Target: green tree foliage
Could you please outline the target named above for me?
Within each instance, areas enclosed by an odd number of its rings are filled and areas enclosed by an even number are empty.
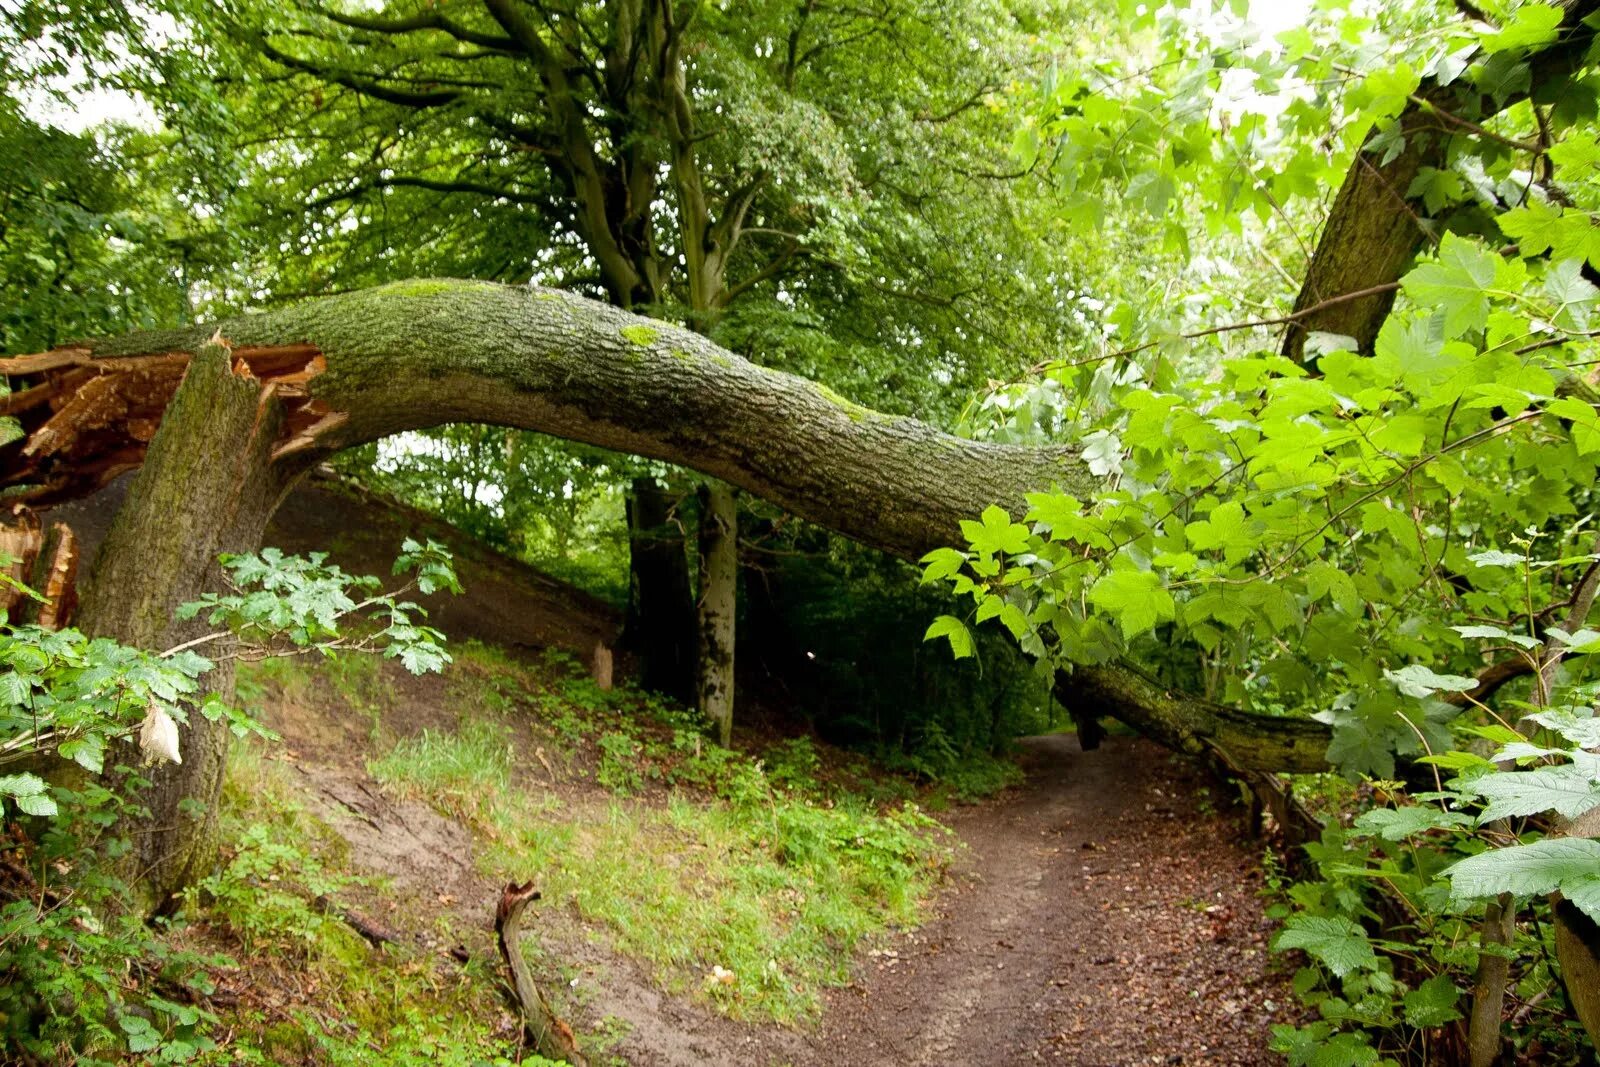
[[[1325,878],[1290,891],[1299,906],[1277,943],[1309,954],[1332,986],[1309,974],[1302,988],[1324,1021],[1278,1037],[1293,1063],[1372,1063],[1384,1051],[1434,1047],[1474,979],[1490,1007],[1484,1046],[1467,1037],[1473,1063],[1498,1050],[1500,980],[1484,979],[1494,948],[1483,912],[1570,888],[1579,910],[1591,906],[1592,842],[1541,836],[1595,805],[1592,673],[1597,425],[1591,380],[1595,263],[1591,258],[1596,125],[1588,30],[1557,8],[1529,2],[1470,19],[1424,4],[1370,18],[1327,5],[1272,43],[1252,43],[1245,28],[1168,11],[1160,42],[1118,71],[1057,72],[1045,81],[1018,151],[1063,156],[1063,212],[1085,233],[1158,239],[1164,253],[1206,269],[1204,300],[1153,302],[1140,279],[1114,279],[1093,302],[1108,309],[1099,352],[1043,368],[1037,379],[991,393],[968,417],[975,432],[1006,440],[1076,440],[1107,490],[1086,500],[1040,491],[1019,521],[997,509],[967,525],[968,550],[930,554],[924,575],[969,600],[967,614],[940,619],[928,633],[965,650],[967,623],[996,619],[1043,662],[1062,667],[1134,658],[1172,683],[1238,707],[1319,718],[1334,729],[1328,758],[1351,778],[1393,779],[1412,760],[1461,773],[1409,806],[1373,810],[1311,851]],[[1362,178],[1411,154],[1428,160],[1400,190],[1417,252],[1409,269],[1382,290],[1395,304],[1370,339],[1316,331],[1278,354],[1261,334],[1290,320],[1249,303],[1233,281],[1300,286],[1279,260],[1310,257],[1309,278],[1374,219],[1340,215]],[[1510,945],[1522,998],[1549,976],[1538,925]],[[1346,182],[1315,256],[1299,231],[1316,198]],[[1110,188],[1135,204],[1134,217],[1105,209]],[[1335,292],[1300,293],[1304,319]],[[1237,326],[1216,312],[1246,307]],[[1565,710],[1547,711],[1556,686]]]
[[[129,178],[114,160],[113,153],[151,149],[148,139],[132,133],[107,136],[107,144],[37,124],[23,113],[14,99],[0,99],[0,282],[8,295],[0,316],[0,343],[9,351],[36,351],[86,334],[182,322],[190,315],[184,271],[188,251],[173,212],[136,176]]]
[[[0,834],[14,858],[0,887],[0,1042],[29,1056],[84,1063],[118,1062],[124,1053],[148,1062],[181,1063],[215,1046],[208,1033],[217,1020],[212,1012],[189,1002],[212,991],[208,968],[230,962],[177,949],[146,923],[115,862],[129,850],[126,834],[137,812],[144,768],[157,761],[183,759],[176,726],[194,712],[227,723],[237,735],[275,736],[252,716],[205,692],[203,680],[221,658],[379,650],[417,673],[437,671],[448,661],[437,632],[416,622],[421,608],[401,598],[411,591],[459,590],[447,551],[435,543],[406,542],[394,570],[409,577],[393,592],[384,592],[377,577],[348,575],[318,555],[294,558],[274,549],[223,559],[230,589],[179,609],[187,617],[204,614],[219,630],[158,654],[67,631],[0,624],[0,772],[17,763],[32,769],[0,774],[0,815],[50,820],[34,835]],[[49,784],[34,770],[59,766],[68,760],[96,777]]]

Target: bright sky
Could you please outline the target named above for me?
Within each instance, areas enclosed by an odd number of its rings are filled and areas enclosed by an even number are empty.
[[[27,114],[36,121],[76,134],[106,122],[116,122],[151,128],[158,124],[154,112],[141,100],[127,93],[98,87],[85,87],[86,71],[81,61],[71,59],[69,73],[40,84],[23,84],[13,87]],[[144,22],[149,39],[158,42],[172,42],[183,36],[178,25],[169,15],[142,9],[136,3],[133,8]],[[13,17],[17,12],[21,0],[0,0],[0,18]],[[36,46],[24,47],[24,58],[30,50],[37,56],[41,51]]]
[[[1249,21],[1259,29],[1264,37],[1272,37],[1283,31],[1303,22],[1310,11],[1312,0],[1250,0],[1249,11]]]

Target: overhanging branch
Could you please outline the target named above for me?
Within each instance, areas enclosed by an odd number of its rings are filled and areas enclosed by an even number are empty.
[[[460,90],[440,90],[425,92],[412,92],[384,86],[377,80],[349,72],[325,67],[283,51],[263,38],[258,46],[264,55],[283,66],[312,75],[330,83],[339,85],[368,97],[399,106],[422,109],[446,106],[460,99],[463,94]]]
[[[272,451],[276,463],[300,471],[327,454],[394,433],[452,422],[493,422],[680,464],[730,483],[848,537],[913,561],[935,547],[966,545],[959,524],[997,501],[1020,517],[1027,493],[1057,486],[1080,497],[1094,495],[1098,485],[1073,448],[1004,445],[955,437],[915,420],[889,416],[852,403],[808,380],[751,364],[698,334],[562,292],[461,281],[416,281],[350,293],[189,330],[138,334],[0,362],[0,373],[33,378],[30,406],[19,412],[28,438],[0,456],[0,483],[22,497],[60,498],[89,490],[116,467],[137,465],[150,435],[131,430],[158,417],[194,353],[218,334],[232,345],[235,373],[259,381],[264,395],[284,401],[287,427]],[[1328,733],[1320,723],[1250,714],[1170,691],[1128,667],[1080,667],[1056,687],[1069,708],[1111,715],[1181,752],[1214,746],[1241,770],[1323,770]]]

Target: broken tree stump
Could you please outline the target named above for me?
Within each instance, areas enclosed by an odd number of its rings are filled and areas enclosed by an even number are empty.
[[[529,1045],[538,1055],[555,1060],[564,1060],[576,1067],[587,1067],[587,1061],[578,1049],[573,1029],[554,1013],[547,1000],[534,981],[521,951],[519,942],[521,917],[527,905],[541,896],[530,882],[521,886],[513,882],[506,886],[496,910],[495,926],[501,953],[511,975],[511,989],[524,1021],[525,1036]]]

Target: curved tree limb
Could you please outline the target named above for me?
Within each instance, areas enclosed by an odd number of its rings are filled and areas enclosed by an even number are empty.
[[[1004,445],[957,438],[913,419],[891,416],[855,404],[804,378],[756,366],[692,332],[565,293],[464,281],[417,281],[350,293],[190,330],[138,334],[0,362],[0,373],[41,377],[46,388],[22,416],[28,437],[0,458],[0,484],[39,501],[75,496],[142,460],[144,444],[197,349],[218,334],[231,345],[236,374],[253,376],[284,411],[284,430],[272,452],[274,468],[302,470],[324,456],[386,435],[453,422],[484,422],[522,428],[680,464],[729,483],[852,538],[914,562],[932,548],[965,545],[959,525],[996,501],[1020,517],[1027,493],[1057,486],[1080,497],[1093,495],[1098,484],[1073,448]],[[1216,746],[1241,770],[1324,770],[1327,728],[1317,723],[1242,712],[1171,692],[1124,666],[1081,667],[1057,681],[1057,693],[1077,714],[1111,715],[1179,751]]]
[[[146,404],[158,416],[166,396],[143,391],[174,388],[192,351],[218,333],[257,376],[300,401],[292,420],[298,429],[277,450],[305,461],[390,434],[456,422],[486,422],[529,430],[693,467],[874,547],[912,560],[939,546],[962,543],[959,524],[998,500],[1020,514],[1026,492],[1058,486],[1081,495],[1094,492],[1094,481],[1072,448],[1025,448],[957,438],[918,421],[873,412],[801,377],[758,367],[692,332],[562,292],[459,280],[396,283],[184,331],[145,333],[0,363],[0,373],[21,374],[53,368],[63,378],[63,403],[31,431],[23,467],[0,472],[0,482],[39,484],[38,497],[74,495],[93,458],[138,447],[120,423]]]
[[[498,945],[511,977],[511,989],[523,1017],[528,1045],[540,1056],[568,1063],[575,1067],[586,1067],[588,1060],[581,1053],[570,1025],[556,1014],[533,978],[522,953],[520,942],[522,916],[528,904],[540,898],[532,883],[520,884],[513,882],[507,884],[497,905],[495,923]]]

